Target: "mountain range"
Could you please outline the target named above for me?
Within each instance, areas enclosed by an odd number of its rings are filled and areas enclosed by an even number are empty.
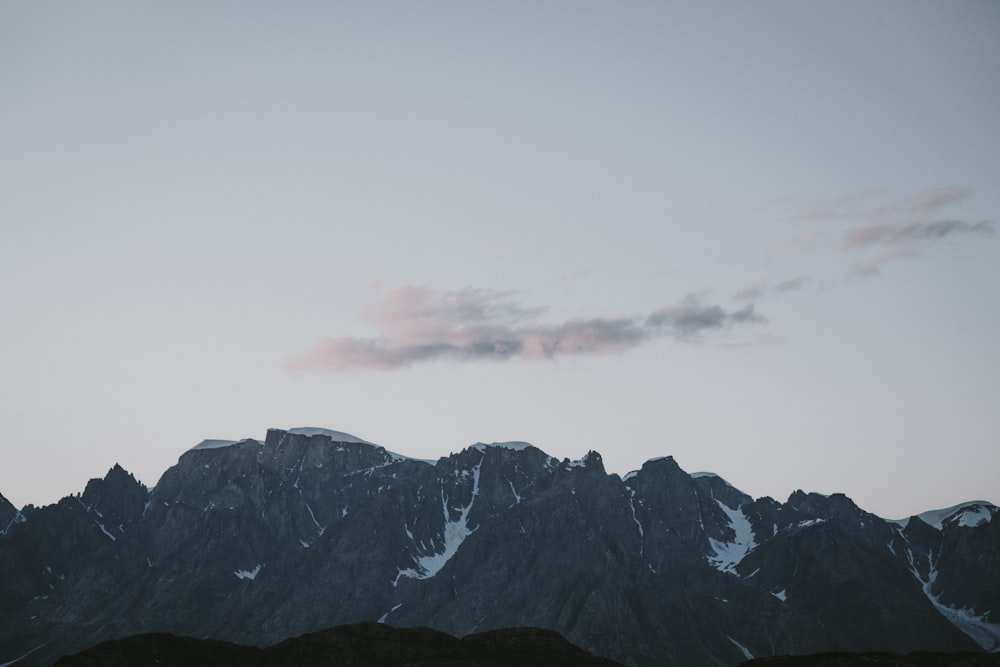
[[[62,656],[111,639],[154,632],[264,647],[334,626],[372,621],[399,627],[424,626],[459,637],[504,628],[528,626],[553,630],[589,652],[629,665],[734,665],[754,657],[834,651],[1000,651],[1000,524],[997,507],[981,500],[892,522],[865,511],[845,496],[795,492],[784,502],[748,496],[714,473],[687,474],[670,456],[652,460],[623,477],[606,473],[599,453],[561,462],[528,443],[477,444],[433,462],[411,459],[343,432],[305,428],[269,431],[263,440],[206,441],[184,453],[151,489],[117,464],[78,493],[49,506],[16,508],[0,495],[0,665],[50,665]]]

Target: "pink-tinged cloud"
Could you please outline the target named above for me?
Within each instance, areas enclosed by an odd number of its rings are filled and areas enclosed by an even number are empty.
[[[935,242],[955,236],[991,235],[995,232],[993,222],[939,218],[943,209],[965,200],[971,195],[966,188],[948,186],[915,190],[901,196],[893,196],[877,190],[862,191],[837,198],[807,202],[801,200],[789,202],[799,209],[786,219],[793,221],[832,221],[838,223],[848,222],[853,225],[840,233],[840,246],[843,251],[854,252],[867,249],[879,253],[855,264],[849,273],[854,276],[878,276],[883,266],[890,262],[915,256]]]
[[[962,187],[944,186],[918,189],[900,196],[894,196],[879,190],[865,190],[825,199],[808,199],[788,198],[781,203],[794,210],[785,220],[796,222],[832,220],[862,220],[872,222],[877,220],[899,222],[909,221],[933,215],[941,209],[970,197],[970,191]]]
[[[843,246],[848,249],[860,248],[881,243],[885,243],[898,245],[903,244],[939,240],[954,234],[994,234],[993,224],[984,220],[974,223],[957,220],[938,220],[936,221],[893,225],[881,223],[873,223],[853,228],[845,232]]]
[[[888,225],[881,223],[872,223],[848,230],[844,235],[843,244],[844,248],[849,249],[862,247],[883,241],[891,235],[892,228]]]
[[[792,222],[817,221],[842,218],[847,219],[855,219],[866,216],[883,192],[874,189],[860,191],[830,198],[815,198],[809,199],[794,197],[783,198],[778,204],[793,210],[785,219]]]
[[[971,194],[966,188],[948,186],[947,187],[927,188],[917,190],[898,198],[885,200],[879,213],[896,217],[920,217],[934,214],[942,208],[966,199]]]
[[[510,294],[485,290],[442,292],[416,287],[401,287],[391,291],[369,310],[368,318],[380,328],[380,335],[368,338],[350,337],[333,337],[317,340],[309,351],[292,361],[288,366],[294,370],[344,371],[362,369],[392,370],[435,360],[469,361],[474,360],[502,361],[516,357],[532,360],[549,359],[567,355],[593,355],[623,352],[660,336],[685,340],[697,339],[703,332],[739,324],[765,321],[751,306],[730,312],[717,305],[705,305],[699,298],[689,297],[679,304],[660,308],[647,317],[575,318],[554,324],[539,324],[534,319],[545,310],[525,308],[511,300]]]

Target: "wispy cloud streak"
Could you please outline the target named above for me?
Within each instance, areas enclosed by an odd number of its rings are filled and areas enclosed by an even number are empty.
[[[769,292],[785,293],[801,289],[810,281],[806,276],[801,276],[796,278],[780,281],[770,286],[760,282],[754,283],[743,288],[734,294],[734,299],[742,301],[751,301],[762,297]]]
[[[392,370],[435,360],[467,361],[476,360],[502,361],[517,357],[534,360],[552,359],[567,355],[595,355],[626,351],[656,338],[671,337],[680,340],[696,340],[704,333],[740,324],[765,322],[751,305],[733,312],[690,296],[678,304],[661,307],[645,317],[573,318],[554,324],[539,324],[535,320],[545,309],[526,308],[513,301],[510,294],[485,290],[470,290],[442,292],[413,287],[402,287],[391,291],[369,310],[368,319],[379,327],[380,335],[372,337],[333,337],[317,340],[309,351],[291,362],[292,370],[344,371],[362,369]]]
[[[902,196],[893,196],[881,190],[871,189],[830,198],[806,200],[795,198],[788,198],[777,203],[793,207],[794,212],[785,219],[789,221],[856,220],[919,218],[934,215],[943,208],[967,199],[971,193],[965,188],[950,186],[917,189]]]
[[[785,292],[796,291],[803,288],[809,281],[807,277],[801,276],[796,278],[778,282],[774,287],[775,291],[780,292]]]
[[[974,223],[957,220],[939,220],[928,222],[917,222],[906,224],[890,224],[875,222],[848,230],[844,237],[844,247],[850,249],[859,248],[879,244],[901,244],[912,242],[939,240],[954,234],[990,234],[994,232],[993,225],[985,220]]]
[[[878,275],[882,266],[888,262],[920,256],[922,249],[938,241],[957,235],[993,235],[994,223],[987,221],[971,221],[941,217],[941,210],[965,200],[971,195],[967,189],[958,187],[922,188],[901,196],[892,196],[879,190],[868,190],[828,199],[809,202],[798,200],[785,200],[797,209],[787,220],[795,222],[813,222],[830,221],[851,224],[840,233],[840,248],[847,252],[874,252],[854,264],[851,275],[860,276]],[[812,235],[828,233],[813,231]]]

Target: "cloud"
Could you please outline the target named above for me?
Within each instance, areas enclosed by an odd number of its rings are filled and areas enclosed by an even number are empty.
[[[646,327],[652,330],[674,335],[681,338],[691,338],[706,330],[720,328],[737,323],[761,323],[765,320],[755,312],[753,305],[747,306],[740,310],[728,312],[718,305],[705,306],[697,298],[688,297],[681,305],[663,307],[651,314],[646,320]]]
[[[798,290],[805,286],[808,282],[808,278],[801,276],[796,278],[779,282],[774,287],[775,291],[780,292],[786,292]]]
[[[793,222],[829,220],[834,219],[856,219],[865,215],[871,208],[873,200],[882,194],[877,190],[865,190],[835,197],[806,200],[795,197],[786,198],[775,203],[793,208],[793,212],[784,219]]]
[[[968,199],[971,191],[960,187],[948,186],[920,189],[898,196],[875,190],[865,190],[830,199],[807,201],[787,198],[779,203],[797,209],[785,220],[797,222],[848,222],[852,225],[840,233],[840,250],[847,252],[870,251],[876,253],[855,263],[850,272],[852,276],[877,276],[885,264],[892,261],[919,256],[922,250],[934,243],[958,235],[990,235],[994,233],[993,222],[942,218],[941,210]],[[813,229],[809,233],[812,239],[825,238],[829,231]]]
[[[747,301],[754,300],[762,296],[764,292],[764,287],[756,282],[741,289],[734,295],[734,299],[742,301]]]
[[[806,200],[797,198],[787,198],[779,202],[795,210],[785,219],[792,222],[834,220],[859,220],[914,219],[932,215],[943,208],[966,199],[972,194],[966,188],[951,186],[918,189],[900,196],[894,196],[881,190],[869,189],[830,198]]]
[[[915,258],[920,254],[910,250],[897,249],[888,251],[867,258],[854,264],[849,274],[854,277],[874,277],[880,275],[882,267],[888,263],[903,259]]]
[[[771,288],[763,283],[754,283],[743,288],[734,295],[734,299],[742,301],[747,301],[754,300],[763,296],[770,291],[781,293],[798,290],[808,283],[808,278],[801,276],[796,278],[777,282]]]
[[[992,234],[994,231],[992,223],[984,221],[974,223],[958,220],[939,220],[930,222],[918,222],[894,225],[875,222],[848,230],[844,236],[844,247],[849,249],[860,248],[881,243],[892,244],[938,240],[954,234]]]
[[[292,370],[342,371],[360,369],[392,370],[435,360],[469,361],[474,360],[501,361],[517,357],[536,360],[568,355],[594,355],[626,351],[656,338],[669,337],[681,340],[696,340],[702,333],[747,323],[760,323],[766,321],[750,306],[734,311],[702,302],[698,297],[688,297],[679,304],[661,307],[646,317],[572,318],[556,324],[540,324],[535,321],[546,309],[521,307],[508,293],[485,290],[468,290],[444,292],[415,287],[401,287],[390,291],[369,310],[368,317],[381,331],[376,337],[333,337],[317,340],[309,351],[289,363]]]

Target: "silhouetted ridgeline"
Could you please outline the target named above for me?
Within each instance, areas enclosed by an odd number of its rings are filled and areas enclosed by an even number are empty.
[[[499,630],[458,638],[426,628],[400,629],[374,623],[362,623],[304,635],[267,648],[253,648],[212,640],[200,640],[163,634],[142,635],[103,643],[77,655],[61,658],[55,667],[133,667],[158,664],[192,667],[310,667],[378,665],[405,665],[429,667],[433,665],[555,667],[620,667],[618,663],[595,656],[571,644],[554,632],[529,628]]]

